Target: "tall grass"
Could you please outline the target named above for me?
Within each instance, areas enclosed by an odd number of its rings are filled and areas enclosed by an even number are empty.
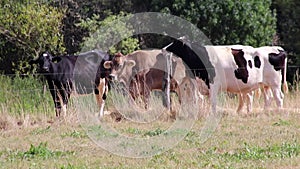
[[[12,77],[1,75],[0,78],[0,114],[2,115],[6,114],[11,116],[18,117],[27,115],[32,115],[43,114],[47,116],[50,114],[53,114],[54,108],[53,110],[53,105],[51,96],[48,90],[44,93],[43,86],[45,83],[35,77],[31,76],[24,78],[17,76],[12,78]]]
[[[43,117],[50,117],[55,115],[55,112],[53,102],[49,90],[44,88],[45,82],[33,75],[25,77],[16,76],[12,77],[3,75],[0,75],[0,128],[5,124],[1,124],[3,121],[6,123],[7,119],[7,115],[13,119],[23,119],[27,116]],[[143,109],[145,105],[140,103],[140,100],[133,101],[129,96],[128,92],[124,95],[123,90],[117,90],[121,87],[115,87],[115,90],[110,91],[106,102],[105,109],[110,111],[112,110],[121,112],[123,116],[134,121],[144,122],[146,123],[169,116],[170,114],[167,115],[165,107],[162,104],[162,96],[156,93],[151,93],[148,110]],[[230,97],[225,93],[220,93],[218,97],[218,109],[229,113],[235,113],[238,103],[238,99],[235,97]],[[284,103],[284,107],[298,111],[299,109],[298,104],[295,104],[295,100],[299,100],[299,82],[297,77],[290,93],[285,95]],[[254,101],[254,111],[263,111],[263,101],[262,98]],[[199,116],[203,116],[210,109],[209,101],[206,101],[205,107],[201,107],[199,111]],[[74,108],[74,98],[71,97],[68,108]],[[73,109],[68,109],[69,114],[76,111]],[[93,95],[92,97],[93,102],[89,102],[89,104],[95,102]],[[275,107],[275,101],[272,102],[272,107]],[[178,112],[178,108],[174,106],[176,112]],[[174,103],[178,100],[174,97]],[[185,105],[182,107],[191,107]],[[85,104],[84,102],[79,104]]]

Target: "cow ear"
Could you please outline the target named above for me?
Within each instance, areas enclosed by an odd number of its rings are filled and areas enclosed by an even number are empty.
[[[128,60],[127,62],[128,66],[133,67],[137,64],[136,63],[134,60]]]
[[[113,62],[109,61],[105,61],[103,65],[105,69],[110,69],[111,67],[111,63]]]
[[[61,61],[63,59],[60,57],[52,57],[51,60],[53,63],[57,63]]]

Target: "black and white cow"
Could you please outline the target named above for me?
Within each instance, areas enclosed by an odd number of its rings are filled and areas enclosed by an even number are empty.
[[[216,112],[217,98],[217,94],[221,91],[226,91],[234,93],[239,93],[246,94],[258,88],[262,82],[263,76],[262,62],[260,58],[255,56],[252,50],[239,49],[235,49],[230,47],[222,46],[202,46],[198,44],[194,43],[186,43],[179,39],[162,49],[167,51],[172,52],[176,55],[182,58],[191,71],[195,73],[193,74],[203,80],[206,84],[212,106],[212,112]]]
[[[246,51],[250,51],[251,55],[255,56],[254,66],[258,66],[263,69],[263,78],[261,84],[261,88],[263,92],[264,102],[264,109],[268,109],[271,103],[273,96],[274,96],[278,108],[280,109],[283,107],[283,103],[284,93],[288,93],[288,89],[286,80],[287,60],[287,54],[282,47],[276,46],[267,46],[256,48],[250,46],[236,45],[232,45],[227,47],[238,49],[242,49]],[[252,107],[254,91],[244,94],[239,94],[239,105],[237,111],[241,111],[245,101],[247,102],[247,111],[250,112],[252,111]],[[281,87],[283,87],[283,92],[281,92]],[[249,65],[253,66],[250,62]]]
[[[265,47],[254,48],[254,55],[262,59],[263,65],[263,78],[261,88],[263,89],[264,103],[264,109],[268,109],[271,103],[273,97],[274,97],[278,108],[281,109],[283,106],[283,102],[284,94],[282,93],[288,93],[288,88],[286,79],[287,61],[287,54],[282,47],[276,46],[263,46]],[[250,102],[247,104],[252,104],[253,96],[253,91],[245,96],[242,97],[246,97],[245,101]],[[240,107],[244,106],[243,105],[243,101],[240,101]],[[283,92],[282,91],[282,86],[283,88]]]
[[[103,62],[109,60],[109,55],[102,51],[98,50],[95,50],[77,55],[56,56],[52,56],[50,53],[46,52],[41,55],[37,58],[30,61],[30,64],[38,64],[40,71],[45,77],[47,81],[49,89],[53,99],[55,107],[56,115],[58,118],[61,114],[61,112],[66,113],[67,106],[70,96],[71,92],[75,89],[77,93],[90,93],[94,91],[96,95],[96,98],[100,108],[100,116],[104,115],[103,114],[104,100],[106,99],[107,83],[105,77],[109,74],[108,70],[103,68]]]

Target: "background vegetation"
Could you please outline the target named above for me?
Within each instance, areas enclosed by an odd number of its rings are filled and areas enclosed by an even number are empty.
[[[297,66],[300,61],[299,40],[300,3],[296,0],[268,0],[264,1],[248,0],[239,1],[231,0],[218,1],[210,0],[128,0],[123,1],[113,0],[50,0],[46,1],[40,0],[29,0],[17,1],[3,0],[0,4],[0,71],[5,74],[24,73],[31,72],[26,62],[46,50],[54,54],[62,54],[66,53],[71,54],[81,51],[84,47],[82,43],[89,37],[92,42],[102,37],[95,37],[91,36],[96,31],[98,26],[106,25],[107,23],[120,17],[140,12],[147,12],[151,11],[169,13],[186,19],[197,26],[201,30],[210,38],[212,43],[216,45],[229,44],[240,44],[251,45],[255,47],[265,45],[280,45],[289,52],[289,65]],[[114,47],[111,52],[121,51],[127,53],[139,48],[156,47],[161,47],[166,44],[166,39],[156,35],[138,35],[126,39],[122,42]],[[122,33],[131,31],[126,25],[122,25],[110,28]],[[289,81],[294,80],[295,69],[289,69]],[[88,48],[97,48],[97,46],[91,46]]]

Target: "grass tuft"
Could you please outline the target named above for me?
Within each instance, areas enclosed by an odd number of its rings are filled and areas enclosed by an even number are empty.
[[[33,135],[37,135],[42,134],[49,132],[50,132],[51,128],[51,126],[47,126],[46,128],[38,128],[34,130],[29,134]]]
[[[164,132],[166,131],[159,128],[156,129],[151,131],[146,132],[144,135],[144,136],[148,136],[151,137],[159,135],[163,133]]]
[[[42,142],[37,146],[31,144],[29,150],[22,152],[24,151],[11,151],[8,156],[9,161],[13,161],[19,159],[24,160],[41,159],[43,160],[51,158],[57,158],[65,155],[72,154],[74,153],[72,152],[53,151],[47,147],[47,143],[46,142]]]
[[[74,130],[71,132],[67,132],[62,134],[61,137],[63,138],[67,137],[78,138],[87,138],[88,137],[86,133],[81,131]]]
[[[275,126],[289,126],[290,124],[290,122],[282,119],[279,119],[278,122],[273,123],[272,125]]]
[[[268,159],[279,158],[283,159],[284,158],[290,158],[298,156],[300,152],[300,144],[294,143],[283,143],[280,145],[274,144],[276,145],[271,145],[266,147],[254,146],[252,146],[246,143],[244,143],[244,148],[241,149],[236,151],[237,152],[231,153],[227,152],[222,154],[223,157],[240,161],[243,160],[264,160]],[[212,152],[207,152],[210,153]]]

